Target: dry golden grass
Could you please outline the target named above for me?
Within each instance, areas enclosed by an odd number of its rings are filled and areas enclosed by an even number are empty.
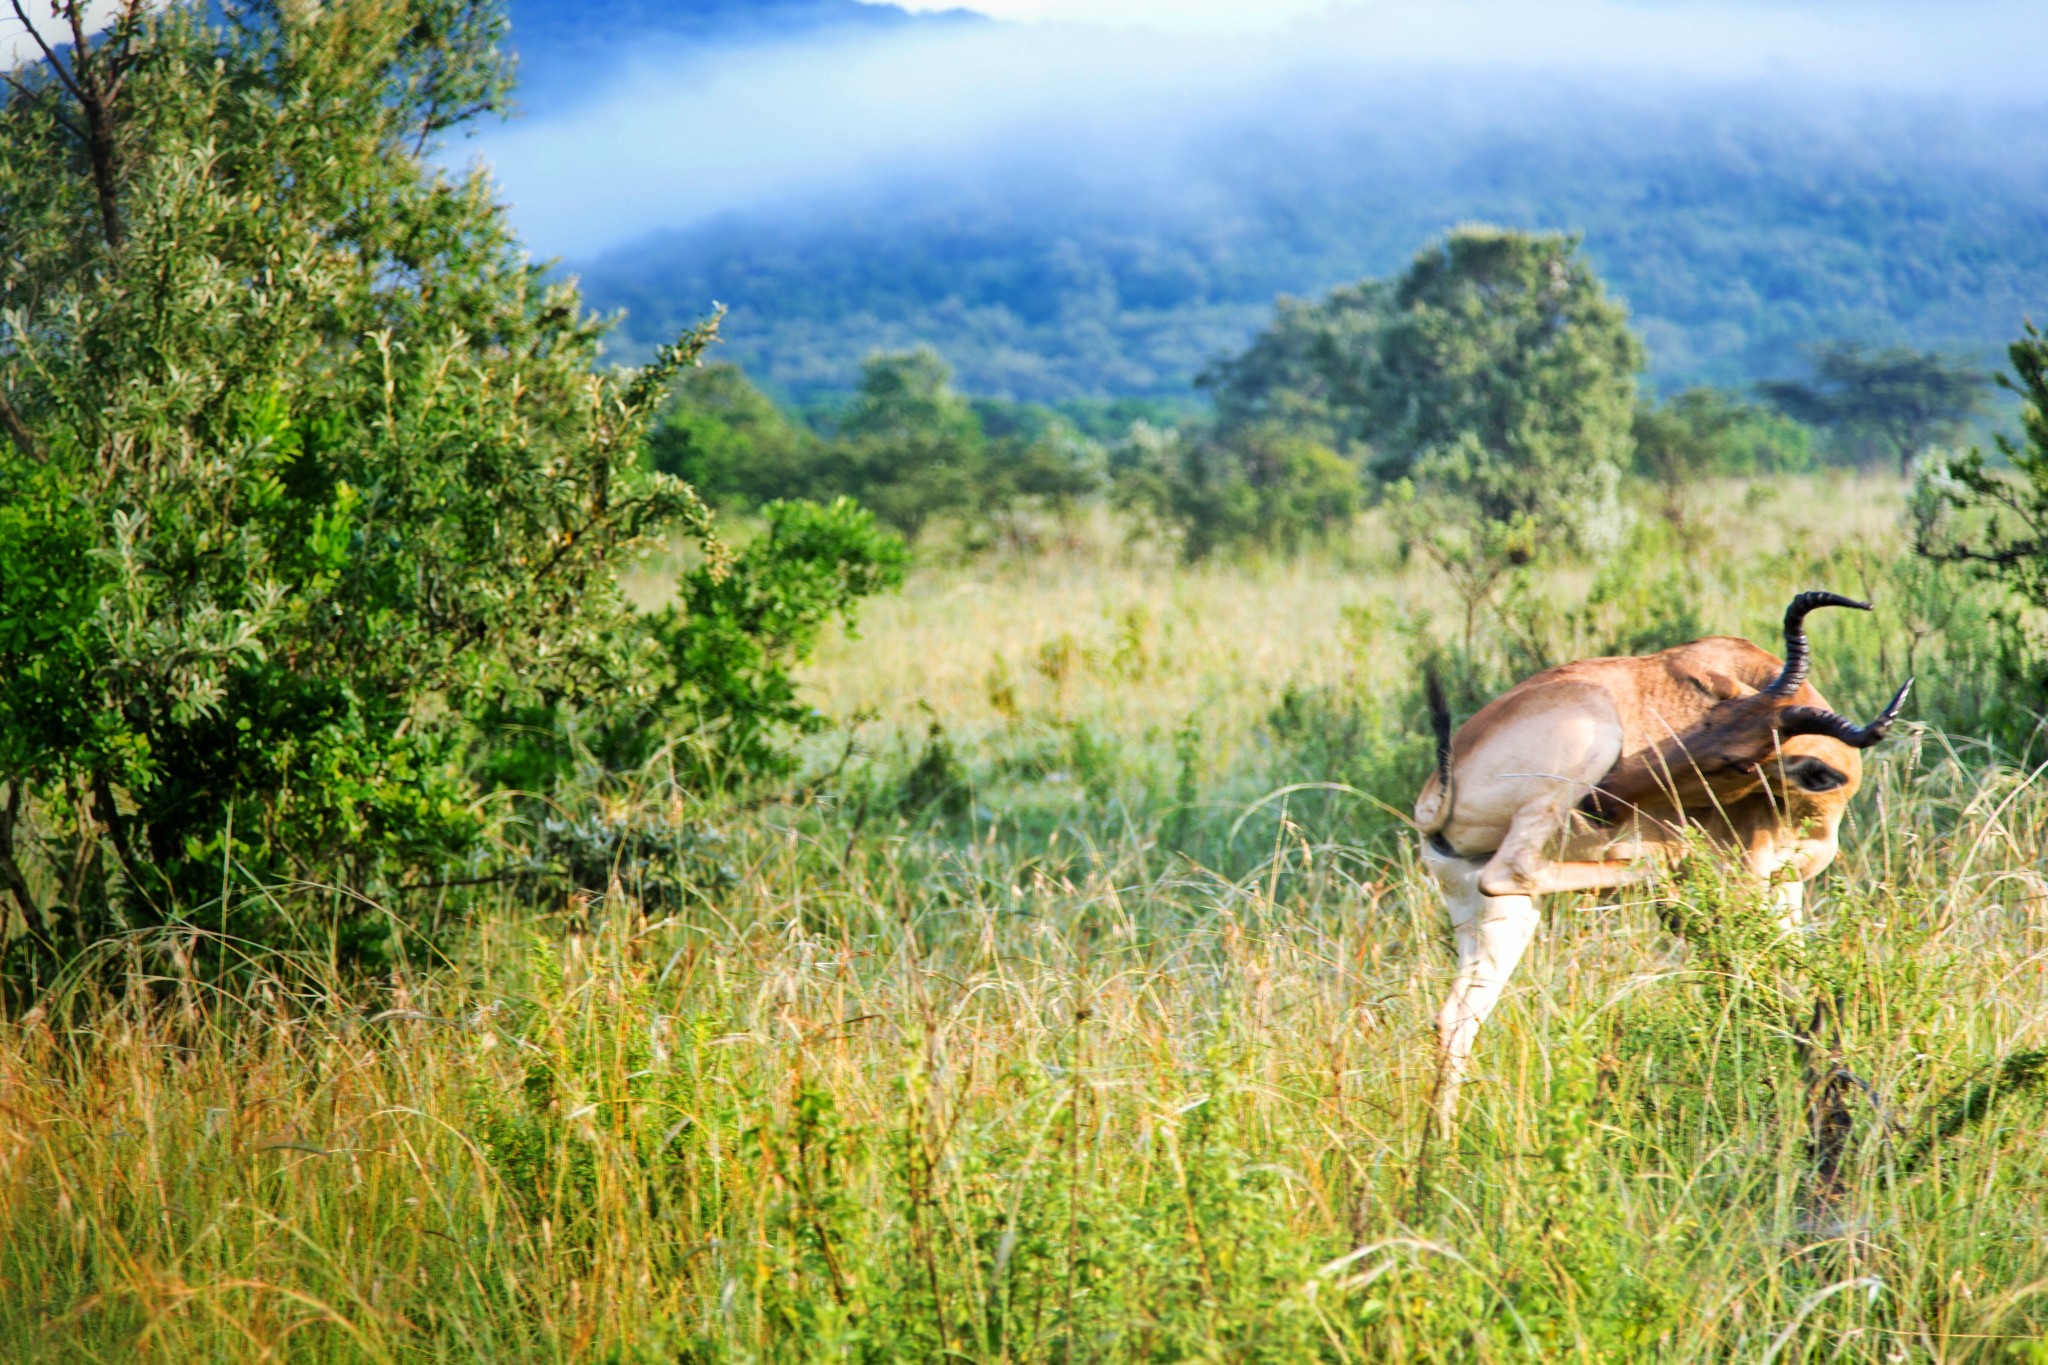
[[[1369,539],[1349,557],[1190,571],[1101,551],[919,574],[812,667],[816,696],[838,718],[874,708],[870,751],[837,804],[749,812],[697,807],[654,788],[699,850],[682,905],[492,906],[457,963],[348,984],[297,957],[262,958],[230,1001],[187,974],[117,996],[84,990],[0,1031],[0,1359],[18,1361],[2038,1360],[2048,1284],[2048,1112],[2036,1081],[2048,1052],[2048,778],[1922,726],[1878,752],[1808,940],[1759,933],[1752,897],[1706,863],[1627,901],[1561,900],[1486,1035],[1461,1135],[1423,1158],[1433,1015],[1451,966],[1436,898],[1400,844],[1351,840],[1341,803],[1239,821],[1269,783],[1305,778],[1269,718],[1286,685],[1340,700],[1346,689],[1413,687],[1404,621],[1456,607],[1430,570]],[[1899,586],[1894,486],[1812,485],[1749,508],[1730,494],[1693,580],[1702,617],[1760,634],[1817,563],[1834,587]],[[1838,1001],[1833,1060],[1859,1084],[1843,1198],[1815,1201],[1795,1028],[1817,998]],[[1968,658],[1967,612],[1913,640],[1899,614],[1828,621],[1821,662],[1860,694],[1877,688],[1912,642],[1921,661]],[[1108,776],[1041,826],[1008,811],[1050,780],[1021,775],[1012,751],[1082,721]],[[951,821],[889,802],[936,716],[984,805]],[[1174,739],[1195,718],[1206,823],[1167,847]],[[1674,907],[1698,926],[1688,945],[1663,928]],[[1542,585],[1568,607],[1591,580]]]

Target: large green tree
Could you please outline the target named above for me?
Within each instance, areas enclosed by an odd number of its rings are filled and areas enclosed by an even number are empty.
[[[1375,359],[1363,372],[1361,400],[1381,477],[1415,479],[1470,499],[1485,520],[1570,520],[1606,494],[1631,455],[1636,374],[1646,357],[1621,305],[1609,297],[1578,251],[1577,237],[1467,225],[1419,254],[1394,286],[1386,324],[1377,334]]]
[[[1464,504],[1484,526],[1522,526],[1521,542],[1543,529],[1585,530],[1591,509],[1607,506],[1634,447],[1635,377],[1646,356],[1619,303],[1608,297],[1570,236],[1465,225],[1423,251],[1399,277],[1347,285],[1313,304],[1283,299],[1273,324],[1243,353],[1212,365],[1200,380],[1215,398],[1218,437],[1282,426],[1340,451],[1370,450],[1368,469],[1384,482],[1407,481]]]
[[[637,545],[710,530],[705,509],[685,484],[641,468],[642,421],[704,336],[689,338],[639,373],[596,368],[600,325],[523,253],[482,175],[449,176],[431,156],[446,129],[499,105],[508,85],[499,8],[470,0],[229,0],[208,4],[123,2],[109,27],[13,74],[0,115],[0,769],[0,889],[12,900],[12,934],[55,952],[113,929],[159,926],[212,899],[221,913],[252,886],[318,882],[389,897],[450,872],[476,845],[486,817],[475,775],[494,738],[475,717],[659,690],[660,645],[634,625],[613,569]]]
[[[952,389],[950,368],[928,347],[907,352],[878,354],[864,364],[858,390],[840,422],[835,454],[848,466],[842,480],[884,519],[914,537],[934,519],[967,516],[980,504],[988,468],[988,450],[982,427],[970,403]]]

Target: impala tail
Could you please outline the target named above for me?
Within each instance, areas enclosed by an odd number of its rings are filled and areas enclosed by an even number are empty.
[[[1417,802],[1415,816],[1418,827],[1423,834],[1435,834],[1449,822],[1454,796],[1451,766],[1452,718],[1438,661],[1433,654],[1424,664],[1425,695],[1436,746],[1436,782],[1424,790]]]

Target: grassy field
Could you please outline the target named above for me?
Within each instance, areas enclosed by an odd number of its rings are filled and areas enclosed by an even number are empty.
[[[1996,679],[1987,594],[1902,557],[1899,487],[1836,481],[1720,492],[1681,534],[1649,521],[1609,565],[1503,584],[1473,618],[1430,564],[1372,526],[1339,553],[1189,571],[1095,545],[1032,559],[924,569],[813,665],[813,697],[836,724],[809,744],[814,782],[786,804],[703,803],[659,779],[592,795],[597,815],[667,834],[604,898],[487,905],[455,957],[340,984],[313,953],[264,957],[232,1000],[190,974],[117,995],[82,988],[0,1031],[0,1361],[395,1361],[2048,1360],[2048,874],[2048,782]],[[1414,661],[1431,641],[1452,650],[1468,701],[1546,660],[1728,631],[1767,641],[1790,592],[1819,585],[1876,598],[1879,613],[1815,618],[1817,677],[1842,709],[1869,713],[1907,670],[1921,677],[1919,720],[1876,752],[1806,938],[1774,940],[1751,893],[1701,858],[1642,896],[1560,899],[1481,1045],[1459,1135],[1424,1154],[1435,1011],[1453,964],[1441,907],[1381,803],[1405,809],[1427,764]],[[1843,1196],[1824,1206],[1813,1196],[1801,1025],[1831,1001],[1830,1065],[1856,1078]]]

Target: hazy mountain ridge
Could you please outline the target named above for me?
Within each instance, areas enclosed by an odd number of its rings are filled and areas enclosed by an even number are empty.
[[[1664,387],[1705,380],[1733,384],[1799,369],[1805,346],[1833,337],[1961,350],[1987,359],[2048,301],[2048,150],[2022,128],[1927,110],[1830,125],[1816,113],[1757,97],[1744,109],[1685,107],[1658,119],[1599,102],[1545,112],[1541,128],[1390,128],[1370,122],[1294,140],[1252,129],[1189,149],[1174,173],[1152,183],[1109,189],[1045,167],[970,183],[903,177],[888,188],[741,215],[641,241],[582,267],[593,303],[630,310],[623,340],[643,347],[677,330],[715,298],[731,306],[726,353],[781,390],[799,395],[847,387],[865,353],[929,340],[958,366],[969,389],[1032,398],[1181,392],[1201,366],[1263,324],[1276,293],[1311,294],[1362,275],[1395,272],[1422,243],[1462,219],[1584,231],[1588,252],[1651,342],[1653,378]],[[1956,142],[2011,138],[2013,160],[1944,155]]]
[[[847,389],[866,354],[929,341],[950,359],[971,391],[1029,398],[1174,394],[1265,322],[1277,294],[1312,295],[1360,276],[1395,273],[1421,245],[1463,219],[1584,232],[1587,252],[1647,336],[1655,384],[1740,383],[1799,370],[1805,346],[1834,338],[1962,351],[1993,365],[2025,319],[2048,311],[2048,128],[2036,99],[2026,108],[1806,78],[1693,76],[1675,81],[1591,66],[1555,72],[1328,63],[1235,72],[1235,52],[1179,54],[1202,85],[1180,90],[1144,66],[1160,43],[1129,35],[1107,63],[1084,43],[837,0],[703,0],[677,7],[630,0],[595,20],[557,3],[515,0],[513,14],[530,109],[577,93],[602,96],[589,116],[527,121],[543,137],[505,144],[550,250],[565,250],[595,306],[629,310],[617,350],[640,355],[722,301],[731,308],[724,353],[789,397]],[[667,42],[702,59],[672,79],[658,61]],[[608,155],[631,145],[676,147],[657,158]],[[610,83],[599,74],[630,60],[640,75]],[[574,242],[625,241],[607,252]]]

